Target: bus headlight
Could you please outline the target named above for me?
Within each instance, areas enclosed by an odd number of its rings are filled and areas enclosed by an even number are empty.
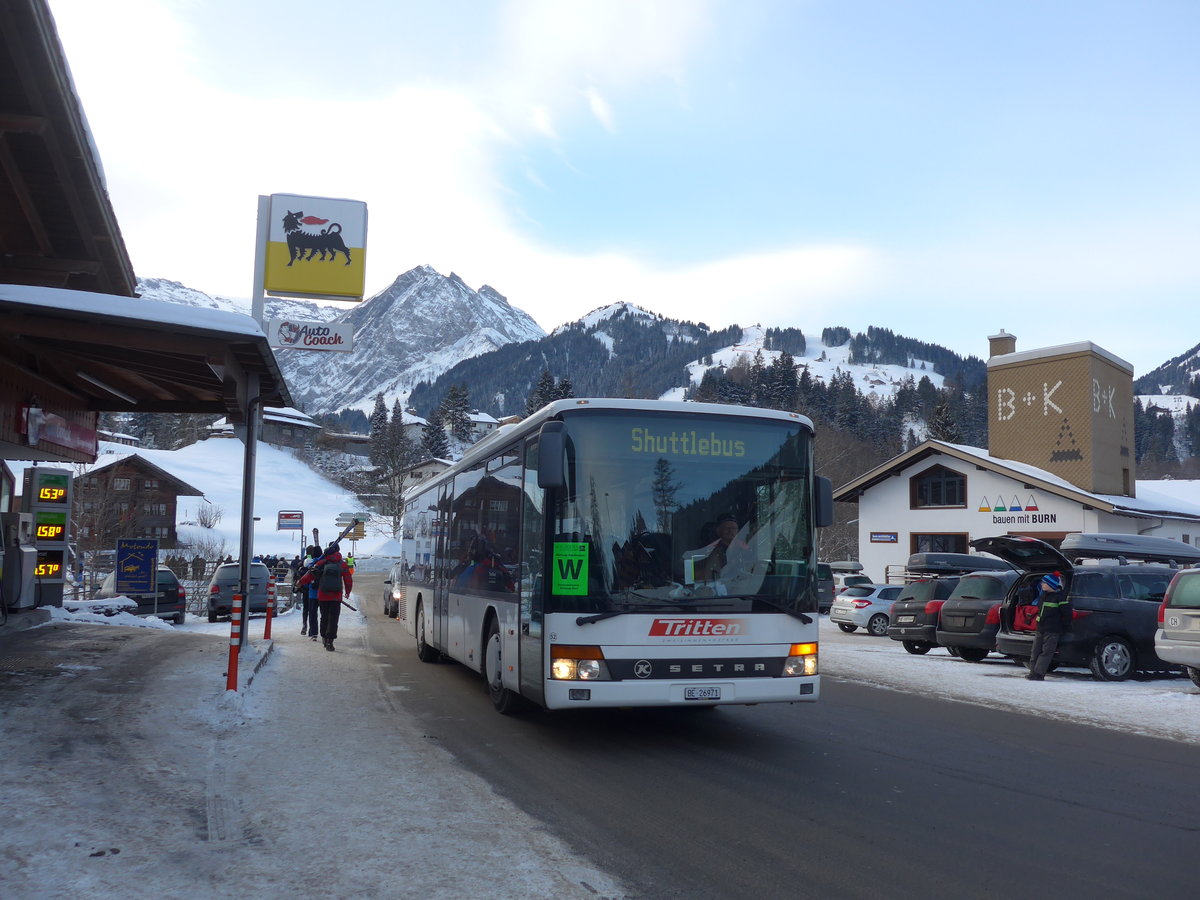
[[[551,645],[551,657],[550,666],[551,678],[555,680],[609,680],[609,675],[600,646]]]
[[[818,674],[818,645],[815,641],[811,643],[800,643],[791,645],[788,656],[783,668],[783,676],[812,676]]]

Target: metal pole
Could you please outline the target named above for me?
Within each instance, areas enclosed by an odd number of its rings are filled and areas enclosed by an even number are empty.
[[[261,402],[259,377],[257,373],[247,373],[247,401],[244,452],[240,545],[240,565],[239,570],[240,588],[245,598],[250,598],[250,567],[253,555],[253,540],[255,477],[257,442],[261,417]],[[242,643],[245,643],[246,629],[242,629]]]
[[[254,280],[252,292],[252,317],[264,331],[265,293],[264,285],[265,277],[265,259],[270,230],[270,197],[266,195],[259,195],[258,200],[257,226],[254,267]]]
[[[264,631],[264,640],[271,640],[272,624],[276,602],[276,580],[274,575],[270,575],[268,579],[267,596],[267,604],[266,619]]]

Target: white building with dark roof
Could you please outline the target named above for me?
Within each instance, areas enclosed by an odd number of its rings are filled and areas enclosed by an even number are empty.
[[[1133,477],[1132,366],[1088,341],[1017,354],[1014,336],[1002,332],[992,338],[992,354],[988,361],[989,443],[988,450],[930,439],[836,489],[834,500],[858,504],[859,558],[868,576],[880,581],[903,570],[909,555],[920,552],[971,552],[971,540],[1012,533],[1037,538],[1057,546],[1069,532],[1096,532],[1152,535],[1200,545],[1200,481],[1138,481]]]

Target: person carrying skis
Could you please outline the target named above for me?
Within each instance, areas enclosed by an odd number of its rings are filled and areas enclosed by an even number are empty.
[[[302,624],[301,635],[310,635],[312,641],[316,641],[318,637],[318,592],[316,583],[303,584],[301,580],[321,555],[320,546],[311,545],[306,548],[304,561],[293,577],[294,590],[302,595]]]
[[[314,563],[301,579],[301,584],[316,584],[320,619],[320,632],[326,651],[333,651],[337,633],[341,606],[343,602],[343,588],[347,597],[352,591],[352,576],[340,552],[340,545],[335,541],[329,545],[322,557]]]

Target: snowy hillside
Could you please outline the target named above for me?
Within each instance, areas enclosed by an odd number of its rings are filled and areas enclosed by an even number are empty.
[[[945,378],[933,371],[933,364],[916,359],[912,367],[887,364],[862,365],[849,363],[849,341],[832,348],[816,341],[808,345],[805,355],[792,354],[799,369],[806,369],[812,379],[827,383],[838,370],[853,373],[856,388],[865,396],[883,399],[892,396],[903,382],[910,378],[916,381],[927,375],[934,387],[941,389]],[[722,366],[733,366],[744,357],[752,361],[757,353],[762,353],[764,364],[768,365],[780,355],[779,351],[764,349],[765,327],[757,325],[743,329],[741,341],[712,354],[713,366],[696,361],[689,366],[692,386],[699,386],[707,369]],[[660,399],[674,400],[683,399],[684,389],[678,388],[664,394]],[[817,330],[803,330],[806,335],[821,333]]]
[[[1157,408],[1162,411],[1167,412],[1178,418],[1190,411],[1195,406],[1200,405],[1200,398],[1177,394],[1150,394],[1146,395],[1138,395],[1134,398],[1140,402],[1145,409]]]
[[[210,543],[224,541],[225,553],[238,556],[240,541],[241,496],[244,446],[238,439],[210,439],[173,451],[143,449],[121,444],[101,442],[97,463],[107,463],[114,457],[136,454],[203,492],[205,497],[179,497],[177,523],[180,542],[203,539]],[[311,539],[311,528],[317,527],[324,542],[336,536],[334,521],[341,512],[360,512],[356,499],[284,450],[259,442],[257,456],[254,514],[254,552],[261,555],[296,555],[306,545],[298,531],[276,531],[279,510],[303,510],[305,533]],[[221,511],[220,521],[210,530],[195,525],[201,507]],[[363,549],[383,542],[389,535],[372,534],[370,528]],[[10,464],[21,470],[29,464]]]

